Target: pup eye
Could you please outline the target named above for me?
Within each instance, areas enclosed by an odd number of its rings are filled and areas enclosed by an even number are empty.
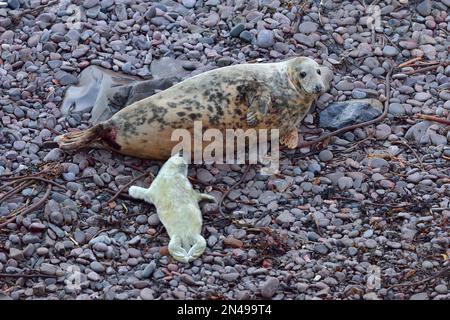
[[[301,78],[305,78],[306,76],[306,72],[301,72],[300,74]]]
[[[317,69],[317,74],[320,75],[321,75],[321,70],[319,69]]]

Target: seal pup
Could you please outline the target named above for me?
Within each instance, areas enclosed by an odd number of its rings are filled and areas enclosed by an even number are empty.
[[[202,221],[202,217],[198,202],[203,200],[216,201],[213,196],[195,191],[187,177],[188,165],[182,156],[178,155],[174,155],[163,165],[158,174],[148,189],[132,185],[129,189],[129,195],[134,198],[146,201],[155,205],[160,220],[165,227],[170,238],[168,246],[169,253],[177,260],[184,263],[188,263],[199,257],[204,251],[206,247],[206,241],[201,235]]]
[[[173,131],[177,129],[186,129],[194,137],[194,121],[201,121],[203,130],[211,128],[219,130],[224,133],[226,129],[278,129],[280,137],[280,143],[290,148],[295,148],[298,143],[298,126],[309,110],[313,102],[326,87],[321,74],[321,68],[313,59],[306,57],[297,57],[283,62],[255,64],[239,64],[211,70],[187,79],[165,90],[134,103],[117,112],[113,117],[84,131],[67,133],[56,138],[60,148],[66,150],[71,150],[85,147],[110,149],[123,154],[143,158],[164,160],[170,158],[172,149],[178,142],[171,139]],[[202,143],[199,148],[205,148],[208,143]]]

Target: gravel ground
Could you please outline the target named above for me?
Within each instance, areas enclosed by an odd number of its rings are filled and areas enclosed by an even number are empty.
[[[33,11],[48,0],[8,0],[9,7],[0,8],[0,168],[2,186],[8,184],[7,174],[24,175],[46,170],[46,177],[60,186],[41,180],[25,181],[22,190],[9,197],[3,196],[12,188],[2,187],[0,205],[0,298],[10,299],[401,299],[449,299],[448,278],[450,195],[450,142],[449,126],[417,119],[417,113],[449,119],[450,103],[450,70],[449,61],[450,1],[379,0],[379,21],[368,14],[370,1],[194,0],[150,2],[138,0],[105,0],[63,1]],[[380,124],[348,132],[317,148],[283,152],[279,176],[266,177],[252,167],[243,182],[227,196],[223,207],[231,219],[221,219],[216,204],[203,204],[205,238],[209,246],[201,258],[189,265],[179,264],[167,256],[168,235],[162,230],[153,206],[123,198],[107,203],[116,190],[147,170],[156,174],[161,163],[130,158],[100,150],[84,151],[69,155],[54,147],[52,140],[60,132],[89,126],[89,114],[62,115],[59,108],[67,86],[77,82],[77,75],[90,64],[146,78],[167,76],[165,67],[180,64],[187,77],[220,66],[251,61],[277,61],[293,55],[306,55],[333,69],[332,89],[317,101],[315,111],[304,120],[310,128],[318,122],[317,111],[331,102],[372,96],[384,101],[385,75],[391,64],[398,64],[423,55],[423,61],[442,61],[430,71],[407,74],[421,66],[400,68],[394,71],[388,117]],[[218,197],[241,178],[245,167],[236,165],[192,166],[189,171],[196,188]],[[47,193],[44,204],[37,209],[31,208]],[[24,205],[31,209],[10,219]],[[149,185],[148,177],[138,183]]]

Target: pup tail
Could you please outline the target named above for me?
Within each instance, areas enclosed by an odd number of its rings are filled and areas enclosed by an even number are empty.
[[[67,133],[56,137],[55,140],[58,144],[60,149],[67,150],[75,150],[86,147],[101,147],[103,138],[105,135],[105,126],[102,122],[90,128],[82,131],[72,132]]]

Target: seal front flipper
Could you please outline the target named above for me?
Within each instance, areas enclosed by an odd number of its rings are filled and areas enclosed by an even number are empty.
[[[262,93],[256,95],[251,101],[248,109],[246,118],[248,126],[254,126],[258,124],[264,117],[269,111],[271,106],[271,98],[269,93]]]
[[[146,201],[147,202],[151,204],[153,203],[152,199],[150,194],[151,194],[149,189],[136,186],[131,186],[129,189],[129,195],[133,198]]]
[[[197,193],[197,197],[199,202],[202,201],[207,201],[216,202],[215,196],[214,198],[213,196],[203,193]]]
[[[299,129],[295,128],[280,138],[280,144],[288,147],[289,149],[293,149],[297,147],[299,139],[298,130]]]

